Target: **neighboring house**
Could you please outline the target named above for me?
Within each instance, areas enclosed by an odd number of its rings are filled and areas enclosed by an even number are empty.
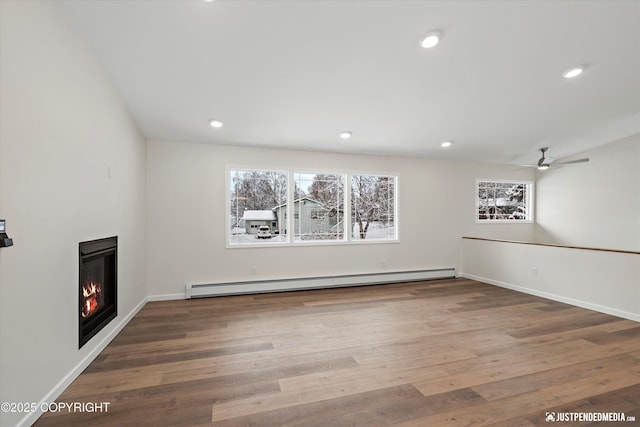
[[[269,226],[271,230],[277,230],[277,220],[273,210],[246,210],[243,215],[240,226],[245,229],[247,234],[257,234],[259,227],[264,225]]]
[[[336,233],[341,226],[344,220],[343,215],[343,211],[329,208],[323,204],[308,197],[305,197],[294,201],[294,207],[293,211],[294,219],[292,224],[295,236],[305,236],[318,235],[330,233]],[[239,226],[245,229],[247,234],[257,234],[259,227],[263,225],[269,226],[272,232],[276,234],[287,234],[287,204],[283,204],[275,207],[271,210],[246,210],[240,222]]]
[[[323,204],[308,197],[304,197],[294,201],[294,220],[292,224],[295,236],[331,233],[336,233],[339,227],[338,226],[344,220],[342,210],[332,209]],[[277,221],[282,226],[281,233],[286,233],[287,207],[287,203],[273,208]]]
[[[485,199],[478,210],[478,220],[494,219],[497,217],[502,217],[505,219],[520,219],[525,218],[526,213],[523,207],[519,206],[521,203],[504,198],[498,198],[494,199]]]

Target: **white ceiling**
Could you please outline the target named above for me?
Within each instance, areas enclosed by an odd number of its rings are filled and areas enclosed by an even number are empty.
[[[550,146],[549,155],[561,158],[640,131],[640,1],[534,1],[266,0],[159,0],[80,0],[64,2],[73,22],[105,68],[144,135],[151,139],[233,145],[489,161],[499,163],[536,162],[540,146]],[[440,44],[429,51],[418,46],[421,36],[436,28],[444,33]],[[574,80],[563,79],[562,72],[577,64],[586,64],[586,71]],[[212,117],[225,122],[218,131],[207,124]],[[353,131],[353,138],[344,142],[337,135],[343,130]],[[438,144],[451,139],[455,144],[445,151]]]

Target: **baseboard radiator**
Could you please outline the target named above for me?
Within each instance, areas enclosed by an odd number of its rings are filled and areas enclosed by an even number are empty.
[[[454,267],[423,270],[377,273],[303,278],[251,281],[204,284],[186,284],[186,299],[216,296],[286,291],[370,285],[439,279],[456,277],[456,271]]]

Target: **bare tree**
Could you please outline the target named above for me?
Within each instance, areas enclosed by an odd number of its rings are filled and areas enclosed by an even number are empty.
[[[395,191],[395,182],[394,177],[366,175],[354,175],[351,179],[351,196],[352,218],[358,225],[359,235],[360,239],[365,239],[370,226],[375,221],[389,223],[394,221]]]
[[[237,170],[239,171],[232,171],[231,206],[231,214],[239,218],[245,210],[270,210],[274,207],[286,202],[287,194],[287,177],[285,173],[270,171]]]
[[[309,197],[321,203],[326,206],[328,210],[343,210],[344,188],[343,180],[341,175],[316,174],[310,187],[309,188]]]

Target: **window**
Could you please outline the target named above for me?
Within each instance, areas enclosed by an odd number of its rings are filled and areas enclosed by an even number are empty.
[[[395,219],[396,207],[396,176],[365,175],[351,175],[351,217],[352,221],[351,236],[352,240],[397,240]]]
[[[333,173],[310,171],[254,169],[227,167],[228,246],[250,246],[270,244],[313,244],[393,241],[397,241],[397,190],[397,177],[391,175]],[[259,233],[262,226],[270,226],[270,233]]]
[[[344,203],[345,195],[345,174],[302,173],[296,172],[294,176],[294,185],[295,199],[293,204],[295,222],[292,226],[294,231],[294,241],[298,242],[305,241],[337,241],[345,239]]]
[[[530,222],[533,220],[532,215],[532,193],[533,183],[528,181],[476,180],[476,222]]]
[[[282,226],[285,222],[273,227],[271,238],[258,240],[258,233],[260,226],[268,226],[277,223],[277,217],[274,209],[286,203],[288,188],[288,173],[281,171],[255,170],[230,170],[229,176],[230,186],[229,191],[230,219],[229,244],[258,243],[281,243],[287,241],[286,230]]]

